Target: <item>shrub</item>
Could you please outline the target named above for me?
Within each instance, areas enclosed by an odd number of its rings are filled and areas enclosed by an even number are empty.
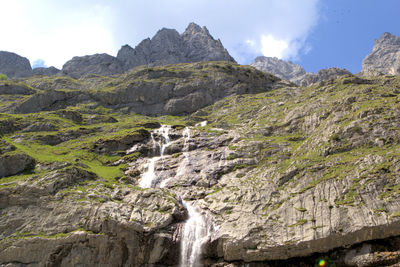
[[[0,80],[7,80],[8,79],[7,75],[0,73]]]

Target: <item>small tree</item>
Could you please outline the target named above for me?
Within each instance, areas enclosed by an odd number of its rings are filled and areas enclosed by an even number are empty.
[[[7,80],[8,79],[7,75],[0,73],[0,80]]]

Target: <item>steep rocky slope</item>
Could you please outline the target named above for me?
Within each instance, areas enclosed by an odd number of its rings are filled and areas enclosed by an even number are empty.
[[[1,109],[8,112],[11,107],[27,108],[25,114],[2,113],[0,123],[2,138],[0,159],[23,154],[27,166],[0,179],[0,266],[65,266],[90,264],[116,266],[178,266],[185,222],[189,215],[186,202],[198,208],[208,227],[209,234],[202,251],[202,265],[209,266],[313,266],[322,258],[331,266],[394,266],[400,259],[400,164],[400,77],[379,77],[363,79],[350,75],[308,87],[294,87],[253,69],[229,63],[197,63],[153,68],[140,68],[119,77],[88,76],[80,79],[45,77],[11,81],[2,88],[18,88],[14,94],[1,94]],[[125,94],[119,88],[135,82],[146,84],[166,83],[168,77],[188,95],[193,87],[200,92],[207,86],[221,90],[220,100],[185,116],[148,117],[131,112],[127,107],[102,103],[105,93]],[[225,94],[234,79],[243,79],[252,94],[241,88],[238,94]],[[40,109],[32,110],[21,104],[41,94],[52,95],[51,101],[45,97],[36,97],[35,103]],[[154,172],[153,188],[140,188],[150,169]],[[214,87],[207,82],[206,74],[219,84]],[[159,129],[162,125],[170,125],[167,131]],[[197,75],[204,78],[204,84],[196,79]],[[67,100],[61,98],[69,94],[75,95]]]
[[[373,49],[370,54],[365,57],[362,63],[362,74],[366,76],[387,74],[390,75],[400,75],[400,37],[391,34],[386,32],[379,39],[375,41]]]
[[[279,79],[271,75],[260,72],[253,68],[225,62],[201,62],[189,64],[171,65],[164,67],[143,67],[135,69],[125,74],[114,77],[106,77],[93,75],[77,80],[69,78],[50,78],[34,77],[29,79],[25,82],[36,89],[28,96],[20,97],[20,101],[16,104],[12,102],[4,106],[2,110],[9,112],[23,113],[36,112],[44,110],[55,110],[86,103],[91,103],[95,106],[101,105],[118,109],[122,109],[148,115],[160,115],[165,114],[178,115],[191,113],[205,106],[216,102],[224,97],[234,94],[256,93],[283,86]]]

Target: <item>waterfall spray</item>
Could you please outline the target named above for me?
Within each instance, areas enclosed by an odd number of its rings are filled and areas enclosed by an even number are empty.
[[[207,225],[206,219],[197,208],[190,203],[183,201],[183,206],[188,210],[188,217],[183,230],[181,246],[180,265],[182,267],[202,267],[201,261],[202,248],[206,241],[209,235],[209,228]],[[157,143],[152,132],[151,137],[153,145],[153,150],[156,151],[156,145],[160,146],[160,156],[151,158],[147,164],[147,169],[145,173],[143,173],[139,186],[143,188],[148,188],[155,187],[154,181],[156,180],[155,167],[156,162],[160,159],[162,160],[164,156],[165,150],[171,143],[169,135],[170,126],[162,125],[162,127],[156,131],[163,138]],[[178,168],[177,174],[182,176],[186,166],[190,164],[189,154],[190,128],[186,127],[182,133],[182,137],[184,138],[184,142],[182,151],[184,155],[184,159],[180,164]],[[162,189],[172,177],[162,181],[160,185]]]

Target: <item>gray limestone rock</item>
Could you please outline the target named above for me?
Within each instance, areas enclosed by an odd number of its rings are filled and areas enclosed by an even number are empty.
[[[33,70],[33,75],[38,75],[51,76],[55,75],[60,72],[60,70],[52,66],[47,68],[43,67],[35,68]]]
[[[32,75],[32,69],[30,63],[28,59],[24,57],[22,57],[12,52],[0,51],[0,73],[5,74],[10,78],[12,78],[27,77]]]
[[[230,95],[239,94],[251,94],[266,91],[281,86],[279,83],[279,78],[261,72],[248,67],[240,66],[235,64],[219,62],[212,62],[202,63],[198,62],[184,65],[153,69],[133,70],[121,79],[132,81],[128,83],[119,83],[114,90],[106,90],[91,93],[91,98],[95,100],[103,105],[116,108],[127,107],[132,111],[142,114],[151,115],[166,114],[177,115],[188,114],[213,103],[222,98]]]
[[[121,62],[116,58],[107,54],[97,54],[93,55],[79,57],[75,57],[70,60],[63,65],[61,72],[62,75],[66,75],[75,78],[79,78],[86,74],[111,75],[121,73],[123,72],[123,68]]]
[[[35,83],[35,87],[47,88],[48,86],[61,87],[65,83],[81,90],[42,90],[18,103],[12,108],[11,112],[22,113],[28,113],[49,110],[57,110],[89,101],[93,103],[116,109],[126,108],[130,111],[148,115],[168,114],[177,115],[188,114],[208,105],[212,104],[226,96],[238,94],[252,94],[290,85],[280,82],[280,79],[247,66],[242,66],[227,62],[196,62],[198,63],[183,64],[160,67],[145,67],[137,68],[125,74],[113,77],[100,77],[95,81],[89,77],[83,77],[78,81],[61,80],[56,83],[55,79],[51,84]]]
[[[176,30],[164,28],[158,31],[156,35],[151,39],[145,39],[137,46],[134,49],[128,45],[123,46],[118,53],[117,58],[124,63],[125,71],[137,66],[144,65],[154,66],[179,63],[206,61],[227,61],[236,62],[229,54],[220,41],[213,38],[205,27],[202,28],[194,23],[190,23],[185,32],[180,35]]]
[[[35,161],[34,159],[29,156],[25,154],[17,153],[19,154],[1,155],[0,158],[0,178],[17,174],[29,169],[33,168]]]
[[[352,76],[352,73],[347,70],[338,68],[327,68],[329,69],[324,69],[320,70],[317,74],[313,73],[308,73],[301,79],[300,84],[302,86],[308,86],[324,81],[330,80],[334,80],[340,77],[341,76],[348,75]]]
[[[279,59],[275,57],[268,57],[260,56],[255,59],[250,65],[264,72],[270,73],[280,78],[288,80],[298,85],[305,86],[309,86],[313,84],[327,80],[336,79],[341,76],[346,75],[352,75],[350,72],[344,69],[335,68],[331,68],[320,70],[317,74],[310,72],[306,72],[301,66],[293,64],[292,62]]]
[[[361,74],[365,76],[375,76],[380,74],[393,75],[400,75],[400,37],[391,34],[387,32],[381,36],[380,40],[375,40],[375,44],[371,53],[365,57],[362,63],[362,70]]]
[[[282,60],[275,57],[270,57],[260,56],[255,58],[254,62],[250,64],[252,66],[260,70],[265,72],[270,73],[280,78],[288,80],[297,84],[299,84],[306,74],[306,72],[300,65],[296,65],[289,61]]]
[[[185,55],[189,62],[208,61],[226,61],[235,62],[235,60],[230,56],[228,52],[223,46],[220,40],[215,40],[210,34],[206,27],[201,28],[201,27],[194,23],[190,23],[186,30],[181,36],[183,40],[185,49]]]
[[[170,64],[196,62],[203,61],[226,61],[235,62],[228,52],[223,46],[220,40],[215,40],[210,34],[207,28],[191,23],[183,34],[179,34],[175,29],[168,29],[164,28],[158,31],[154,37],[145,39],[134,48],[128,45],[122,46],[118,53],[116,58],[106,54],[98,54],[80,57],[76,57],[65,63],[59,75],[66,75],[75,78],[79,78],[86,74],[110,75],[122,73],[128,70],[142,65],[153,66],[157,66]],[[55,70],[41,69],[33,72],[36,74],[54,75]]]

